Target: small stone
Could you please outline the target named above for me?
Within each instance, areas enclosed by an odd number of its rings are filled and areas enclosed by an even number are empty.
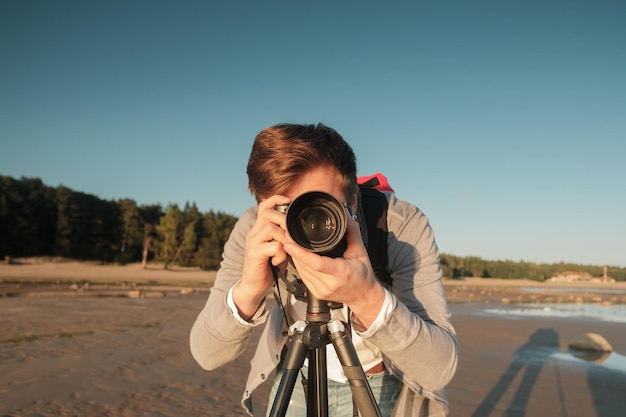
[[[165,292],[159,291],[148,291],[146,292],[141,292],[142,298],[162,298],[166,297],[166,296]]]

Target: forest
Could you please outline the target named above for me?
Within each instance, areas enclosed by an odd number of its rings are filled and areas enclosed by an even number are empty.
[[[0,256],[6,259],[45,256],[123,264],[140,262],[145,266],[152,261],[162,263],[165,269],[170,265],[195,266],[205,269],[218,269],[223,247],[238,217],[217,211],[200,212],[194,202],[181,207],[173,203],[164,207],[159,204],[139,205],[132,199],[104,200],[94,195],[72,190],[64,186],[53,187],[45,185],[39,178],[15,178],[0,175]],[[479,257],[463,257],[441,253],[441,263],[444,276],[448,278],[474,277],[516,279],[525,278],[542,281],[559,272],[572,271],[586,272],[594,276],[603,276],[604,265],[583,265],[566,263],[540,264],[531,262],[504,260],[486,260]],[[608,275],[618,281],[626,281],[626,269],[608,265]]]
[[[199,266],[205,269],[216,269],[219,265],[222,249],[237,219],[225,213],[210,211],[202,214],[194,204],[187,204],[182,208],[174,204],[163,207],[159,205],[138,205],[133,199],[103,200],[93,195],[72,190],[64,186],[50,187],[37,178],[22,178],[18,180],[7,176],[0,176],[0,256],[14,258],[40,256],[48,256],[122,264],[140,262],[145,266],[150,261],[162,262],[165,268],[172,264],[187,266]]]

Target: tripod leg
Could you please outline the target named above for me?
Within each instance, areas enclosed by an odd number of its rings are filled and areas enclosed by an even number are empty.
[[[298,331],[291,336],[288,345],[287,352],[283,364],[283,372],[275,398],[269,416],[272,417],[284,417],[287,410],[299,371],[302,367],[307,354],[308,349],[302,339],[302,332]]]
[[[327,364],[325,347],[319,347],[309,351],[309,368],[308,372],[307,401],[307,417],[324,417],[328,416],[328,399],[327,376]]]
[[[348,336],[344,326],[340,321],[334,320],[327,325],[330,332],[330,337],[343,369],[345,375],[349,381],[352,394],[360,414],[363,417],[382,417],[368,382],[367,377],[359,361],[358,356],[350,338]]]

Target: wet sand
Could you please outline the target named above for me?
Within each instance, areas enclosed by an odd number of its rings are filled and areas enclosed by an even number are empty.
[[[240,360],[214,372],[203,371],[191,358],[188,346],[189,329],[206,299],[214,274],[198,270],[142,272],[139,267],[107,267],[79,265],[42,265],[39,269],[22,265],[0,265],[1,291],[8,296],[0,299],[0,416],[244,416],[239,404],[254,344],[254,340]],[[525,318],[521,319],[480,314],[484,305],[501,305],[501,291],[507,291],[509,301],[526,284],[486,285],[482,282],[449,282],[445,289],[453,300],[450,305],[461,348],[459,368],[449,388],[451,416],[517,416],[618,417],[626,410],[626,374],[623,369],[612,369],[592,362],[562,360],[558,355],[572,356],[566,345],[567,340],[588,332],[600,333],[612,344],[617,355],[626,355],[626,340],[622,324],[578,319]],[[270,384],[264,384],[254,397],[257,415],[264,415]],[[605,297],[598,291],[588,290],[597,297]]]

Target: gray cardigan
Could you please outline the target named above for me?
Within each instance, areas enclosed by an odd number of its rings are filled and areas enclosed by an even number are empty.
[[[383,326],[364,340],[382,350],[384,363],[391,373],[403,381],[403,387],[392,416],[444,416],[448,414],[446,386],[454,375],[458,359],[458,344],[444,295],[438,249],[428,219],[417,207],[397,198],[394,194],[386,193],[389,202],[388,215],[388,268],[392,277],[393,307]],[[268,313],[264,306],[251,321],[253,325],[244,325],[236,318],[226,302],[229,290],[241,277],[246,235],[255,222],[257,209],[252,206],[237,222],[225,246],[222,262],[207,302],[195,321],[190,334],[190,346],[193,357],[206,370],[216,369],[237,358],[243,351],[255,325],[266,324],[251,364],[251,368],[241,403],[251,416],[251,394],[272,372],[279,362],[281,351],[287,340],[286,327],[279,304],[275,303]],[[280,294],[287,294],[283,288]],[[361,225],[362,232],[366,229]]]

